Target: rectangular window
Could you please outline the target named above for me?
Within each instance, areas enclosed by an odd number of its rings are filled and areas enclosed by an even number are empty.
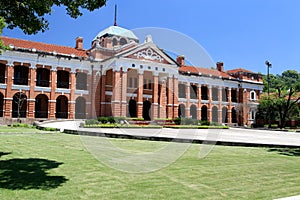
[[[137,88],[138,86],[138,79],[136,78],[134,78],[134,87]]]
[[[148,80],[144,79],[144,83],[143,88],[146,89],[147,89],[147,81]]]
[[[132,83],[132,78],[129,78],[129,88],[132,88],[133,84]]]
[[[152,89],[152,85],[151,87],[152,83],[151,85],[151,80],[148,80],[148,89]]]
[[[255,120],[255,113],[256,115],[255,111],[252,110],[251,113],[251,120]]]

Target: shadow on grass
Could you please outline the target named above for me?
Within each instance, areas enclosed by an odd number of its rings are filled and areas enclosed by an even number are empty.
[[[11,154],[10,152],[0,152],[0,158],[3,156]]]
[[[300,156],[300,148],[271,148],[267,150],[270,152],[276,152],[282,155],[291,156]]]
[[[0,161],[0,188],[15,190],[41,189],[46,190],[56,188],[60,186],[68,180],[63,176],[52,176],[48,175],[47,170],[55,168],[62,164],[58,162],[50,160],[37,158],[19,159],[15,159],[3,160]]]

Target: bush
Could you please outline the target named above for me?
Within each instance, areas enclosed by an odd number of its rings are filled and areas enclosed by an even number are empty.
[[[107,121],[111,124],[117,123],[116,122],[116,121],[114,117],[110,116],[111,117],[107,117]]]
[[[176,118],[173,120],[176,125],[180,125],[181,123],[181,118]]]
[[[41,130],[48,131],[57,131],[57,129],[52,127],[45,127]]]
[[[115,121],[119,123],[122,121],[124,121],[128,118],[124,117],[114,117]]]
[[[198,120],[197,119],[187,118],[182,118],[181,121],[181,125],[198,125]]]
[[[108,122],[108,118],[106,117],[98,117],[97,120],[103,124],[106,124]]]
[[[217,122],[211,122],[211,126],[221,126],[223,125]]]
[[[31,126],[28,124],[18,123],[16,123],[11,126],[16,127],[26,127],[27,128]]]
[[[95,124],[99,124],[99,121],[95,119],[87,119],[86,121],[85,119],[85,124],[88,125]]]
[[[201,121],[203,120],[201,120],[200,123],[200,125],[205,126],[209,126],[210,125],[210,121],[206,120]]]

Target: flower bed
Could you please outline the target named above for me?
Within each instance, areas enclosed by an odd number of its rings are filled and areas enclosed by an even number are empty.
[[[91,124],[87,125],[84,125],[84,128],[162,128],[162,126],[154,125],[138,125],[130,124],[128,125],[124,124],[126,125],[116,124]]]
[[[229,126],[204,126],[188,125],[165,125],[164,128],[168,128],[181,129],[229,129]]]

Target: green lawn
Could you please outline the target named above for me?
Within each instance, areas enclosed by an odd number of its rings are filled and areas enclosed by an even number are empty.
[[[46,133],[45,131],[39,130],[33,127],[31,128],[16,127],[4,126],[0,126],[0,133]]]
[[[250,199],[271,199],[295,195],[300,195],[300,149],[278,149],[237,147],[215,146],[209,155],[202,159],[198,159],[200,144],[193,144],[183,156],[169,166],[155,172],[137,174],[122,172],[111,168],[101,163],[85,149],[79,136],[58,133],[50,134],[0,134],[0,199],[44,199],[126,199]],[[135,152],[149,152],[163,148],[168,143],[162,142],[114,139],[108,139],[112,144],[120,148]]]

